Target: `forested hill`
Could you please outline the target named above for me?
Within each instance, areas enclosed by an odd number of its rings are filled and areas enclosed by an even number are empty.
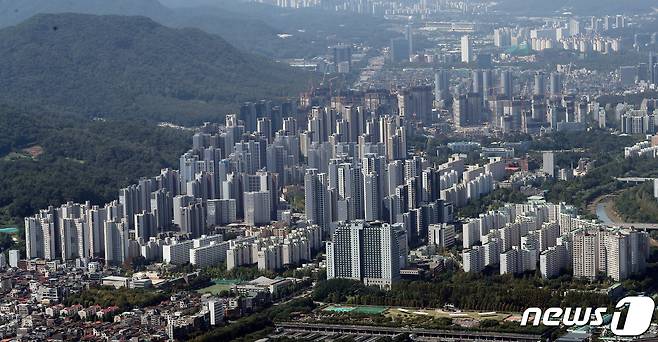
[[[83,113],[90,116],[128,116],[135,114],[160,120],[172,120],[180,122],[197,122],[221,115],[234,108],[241,101],[294,95],[308,84],[308,74],[294,71],[288,67],[238,50],[219,37],[194,29],[174,29],[163,26],[145,17],[103,16],[80,14],[46,14],[36,16],[16,26],[0,30],[0,103],[23,107],[32,106],[52,111]]]
[[[157,175],[162,167],[178,167],[179,155],[188,149],[192,133],[185,130],[158,127],[152,123],[137,119],[111,119],[101,120],[88,118],[77,114],[63,114],[48,112],[29,112],[0,106],[0,188],[0,226],[20,223],[22,218],[50,205],[58,205],[67,201],[90,201],[95,204],[102,204],[117,198],[119,188],[134,183],[141,177]]]
[[[138,15],[160,17],[171,16],[171,11],[157,0],[0,0],[0,27],[12,26],[22,22],[37,14],[54,13],[79,13],[103,15],[113,14],[120,15]]]
[[[325,51],[326,45],[324,41],[319,41],[311,35],[294,30],[287,32],[288,25],[270,25],[269,17],[283,14],[281,10],[273,6],[269,6],[272,12],[270,16],[254,18],[248,13],[241,11],[237,12],[226,9],[228,1],[210,1],[204,5],[211,4],[215,6],[199,8],[202,4],[188,0],[181,2],[186,8],[170,8],[164,5],[158,0],[0,0],[0,28],[18,24],[38,14],[73,13],[104,15],[136,15],[148,17],[163,25],[176,28],[187,27],[199,28],[209,33],[219,35],[232,45],[242,50],[267,56],[280,58],[303,57],[308,53]],[[285,38],[279,37],[279,33],[289,33],[294,35]],[[287,16],[288,21],[296,21]],[[338,26],[333,19],[331,22]]]

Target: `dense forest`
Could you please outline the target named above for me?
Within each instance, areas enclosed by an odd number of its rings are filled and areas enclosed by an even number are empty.
[[[581,149],[573,152],[555,152],[556,165],[567,166],[569,162],[574,165],[579,158],[586,157],[593,161],[595,167],[584,176],[569,181],[549,180],[542,186],[546,191],[546,199],[553,203],[564,202],[578,206],[584,212],[586,205],[599,196],[617,191],[623,188],[623,184],[616,181],[614,177],[652,177],[658,175],[658,160],[637,158],[625,159],[623,155],[623,146],[632,146],[636,141],[634,137],[612,135],[604,131],[595,130],[585,133],[561,133],[545,136],[533,142],[532,150],[540,151],[545,150],[560,150]],[[541,155],[537,156],[541,164]]]
[[[100,305],[103,309],[112,306],[117,306],[121,312],[130,310],[134,308],[141,308],[156,305],[167,299],[165,294],[149,290],[122,288],[116,289],[113,287],[101,287],[97,288],[91,288],[80,293],[71,295],[64,300],[64,304],[68,306],[75,304],[79,304],[88,307],[94,305]]]
[[[491,210],[495,210],[505,205],[505,203],[523,203],[527,201],[527,197],[519,191],[507,188],[499,188],[481,198],[469,201],[465,206],[458,209],[458,215],[462,217],[478,217],[479,214],[484,213]]]
[[[82,113],[91,117],[135,117],[195,124],[208,120],[220,120],[228,111],[235,111],[240,103],[247,100],[274,99],[297,95],[299,91],[308,88],[310,74],[293,70],[288,66],[237,50],[220,37],[195,29],[171,29],[144,17],[100,16],[69,14],[38,15],[16,26],[0,30],[0,60],[4,61],[0,73],[0,103],[27,108],[39,107],[50,111]]]
[[[0,217],[6,219],[23,217],[49,205],[57,205],[67,201],[90,201],[96,204],[101,204],[118,198],[118,190],[144,176],[156,176],[163,167],[177,167],[178,156],[189,148],[191,132],[169,128],[163,128],[142,120],[93,120],[80,115],[39,112],[33,113],[0,106],[0,196]],[[0,222],[5,225],[11,222]]]
[[[621,215],[625,222],[640,223],[654,223],[658,222],[658,199],[655,198],[653,194],[653,182],[648,182],[641,185],[625,190],[618,196],[614,200],[615,210]]]
[[[622,158],[606,162],[595,161],[596,167],[585,176],[569,181],[555,181],[547,182],[544,186],[548,191],[546,196],[547,200],[554,202],[564,202],[578,206],[582,209],[589,203],[599,196],[612,193],[623,188],[624,184],[615,180],[615,177],[654,177],[658,175],[658,161],[649,159],[624,159],[622,155]]]
[[[158,0],[114,0],[110,1],[102,0],[4,0],[0,2],[0,26],[4,27],[16,25],[24,21],[37,14],[54,13],[73,13],[131,15],[142,15],[149,13],[157,16],[161,16],[167,14],[167,8],[161,4]]]

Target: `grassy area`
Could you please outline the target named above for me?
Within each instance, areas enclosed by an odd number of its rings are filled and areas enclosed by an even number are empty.
[[[329,306],[322,309],[324,311],[339,313],[344,313],[348,312],[361,314],[372,315],[380,315],[390,309],[385,307],[371,306]]]
[[[563,202],[577,206],[584,214],[590,203],[600,196],[610,194],[623,189],[625,185],[615,180],[615,177],[654,177],[658,175],[657,166],[658,162],[652,159],[636,158],[623,158],[623,146],[629,146],[638,141],[636,137],[612,135],[603,131],[594,130],[590,132],[566,133],[559,133],[542,137],[534,141],[531,151],[582,149],[582,153],[574,154],[570,157],[568,153],[556,153],[557,166],[566,166],[574,162],[579,158],[590,158],[594,163],[593,169],[584,176],[568,181],[550,180],[544,183],[542,187],[546,191],[546,200],[554,203]]]
[[[546,327],[519,327],[518,322],[522,315],[499,312],[486,312],[470,311],[454,312],[437,309],[419,309],[413,308],[349,305],[338,305],[332,304],[315,311],[311,316],[302,317],[303,322],[317,323],[373,326],[392,327],[412,327],[430,329],[476,331],[489,331],[523,333],[542,334],[546,332]]]
[[[442,318],[459,319],[488,320],[503,321],[513,315],[509,313],[491,312],[465,311],[455,312],[446,311],[438,309],[423,309],[395,307],[367,306],[339,305],[330,305],[321,309],[325,312],[342,313],[347,313],[367,315],[381,315],[395,319],[401,319],[410,318],[423,316],[424,317],[436,319]]]
[[[508,313],[488,312],[465,311],[463,312],[451,312],[440,310],[410,309],[391,308],[384,314],[387,316],[395,319],[398,318],[408,318],[416,316],[424,316],[436,319],[442,318],[459,319],[471,319],[479,321],[488,320],[503,321],[512,315]]]
[[[212,281],[213,285],[197,290],[197,292],[202,294],[209,293],[213,295],[217,295],[223,291],[230,291],[231,287],[235,284],[239,283],[239,280],[231,279],[216,279]]]

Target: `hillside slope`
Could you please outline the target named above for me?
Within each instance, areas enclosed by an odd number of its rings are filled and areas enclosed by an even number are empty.
[[[178,156],[189,147],[191,132],[177,129],[157,127],[154,123],[137,119],[117,119],[97,120],[74,114],[61,114],[49,112],[29,112],[0,106],[0,185],[0,226],[20,224],[22,218],[50,205],[58,205],[67,201],[90,201],[96,204],[102,204],[117,198],[119,188],[133,183],[141,177],[157,175],[162,167],[177,167]]]
[[[276,28],[260,18],[256,18],[222,8],[199,8],[190,3],[190,7],[182,8],[170,8],[163,5],[157,0],[0,0],[0,28],[16,25],[38,14],[79,13],[84,14],[146,16],[164,25],[177,28],[187,27],[198,28],[210,33],[219,35],[232,45],[246,51],[273,57],[291,57],[304,56],[306,52],[303,48],[307,48],[313,44],[311,40],[298,34],[284,39],[277,35],[283,32],[281,28]]]
[[[288,96],[305,87],[308,75],[294,72],[288,67],[238,50],[219,37],[194,29],[174,29],[162,26],[145,17],[99,16],[79,14],[48,14],[36,16],[16,26],[0,30],[0,60],[4,61],[0,73],[0,102],[15,106],[38,106],[49,110],[80,112],[95,116],[137,113],[159,119],[176,119],[177,114],[187,114],[188,119],[197,121],[233,108],[238,103],[245,100]]]
[[[45,0],[0,0],[0,27],[12,26],[20,23],[32,17],[37,14],[60,13],[70,12],[75,13],[105,15],[111,14],[122,15],[139,15],[160,17],[170,15],[171,11],[157,0]]]

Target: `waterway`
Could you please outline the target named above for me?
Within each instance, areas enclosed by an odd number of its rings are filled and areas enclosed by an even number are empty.
[[[596,214],[599,220],[603,222],[605,224],[613,224],[615,223],[611,220],[606,211],[606,204],[609,204],[608,203],[604,201],[605,202],[598,203],[596,207]]]

